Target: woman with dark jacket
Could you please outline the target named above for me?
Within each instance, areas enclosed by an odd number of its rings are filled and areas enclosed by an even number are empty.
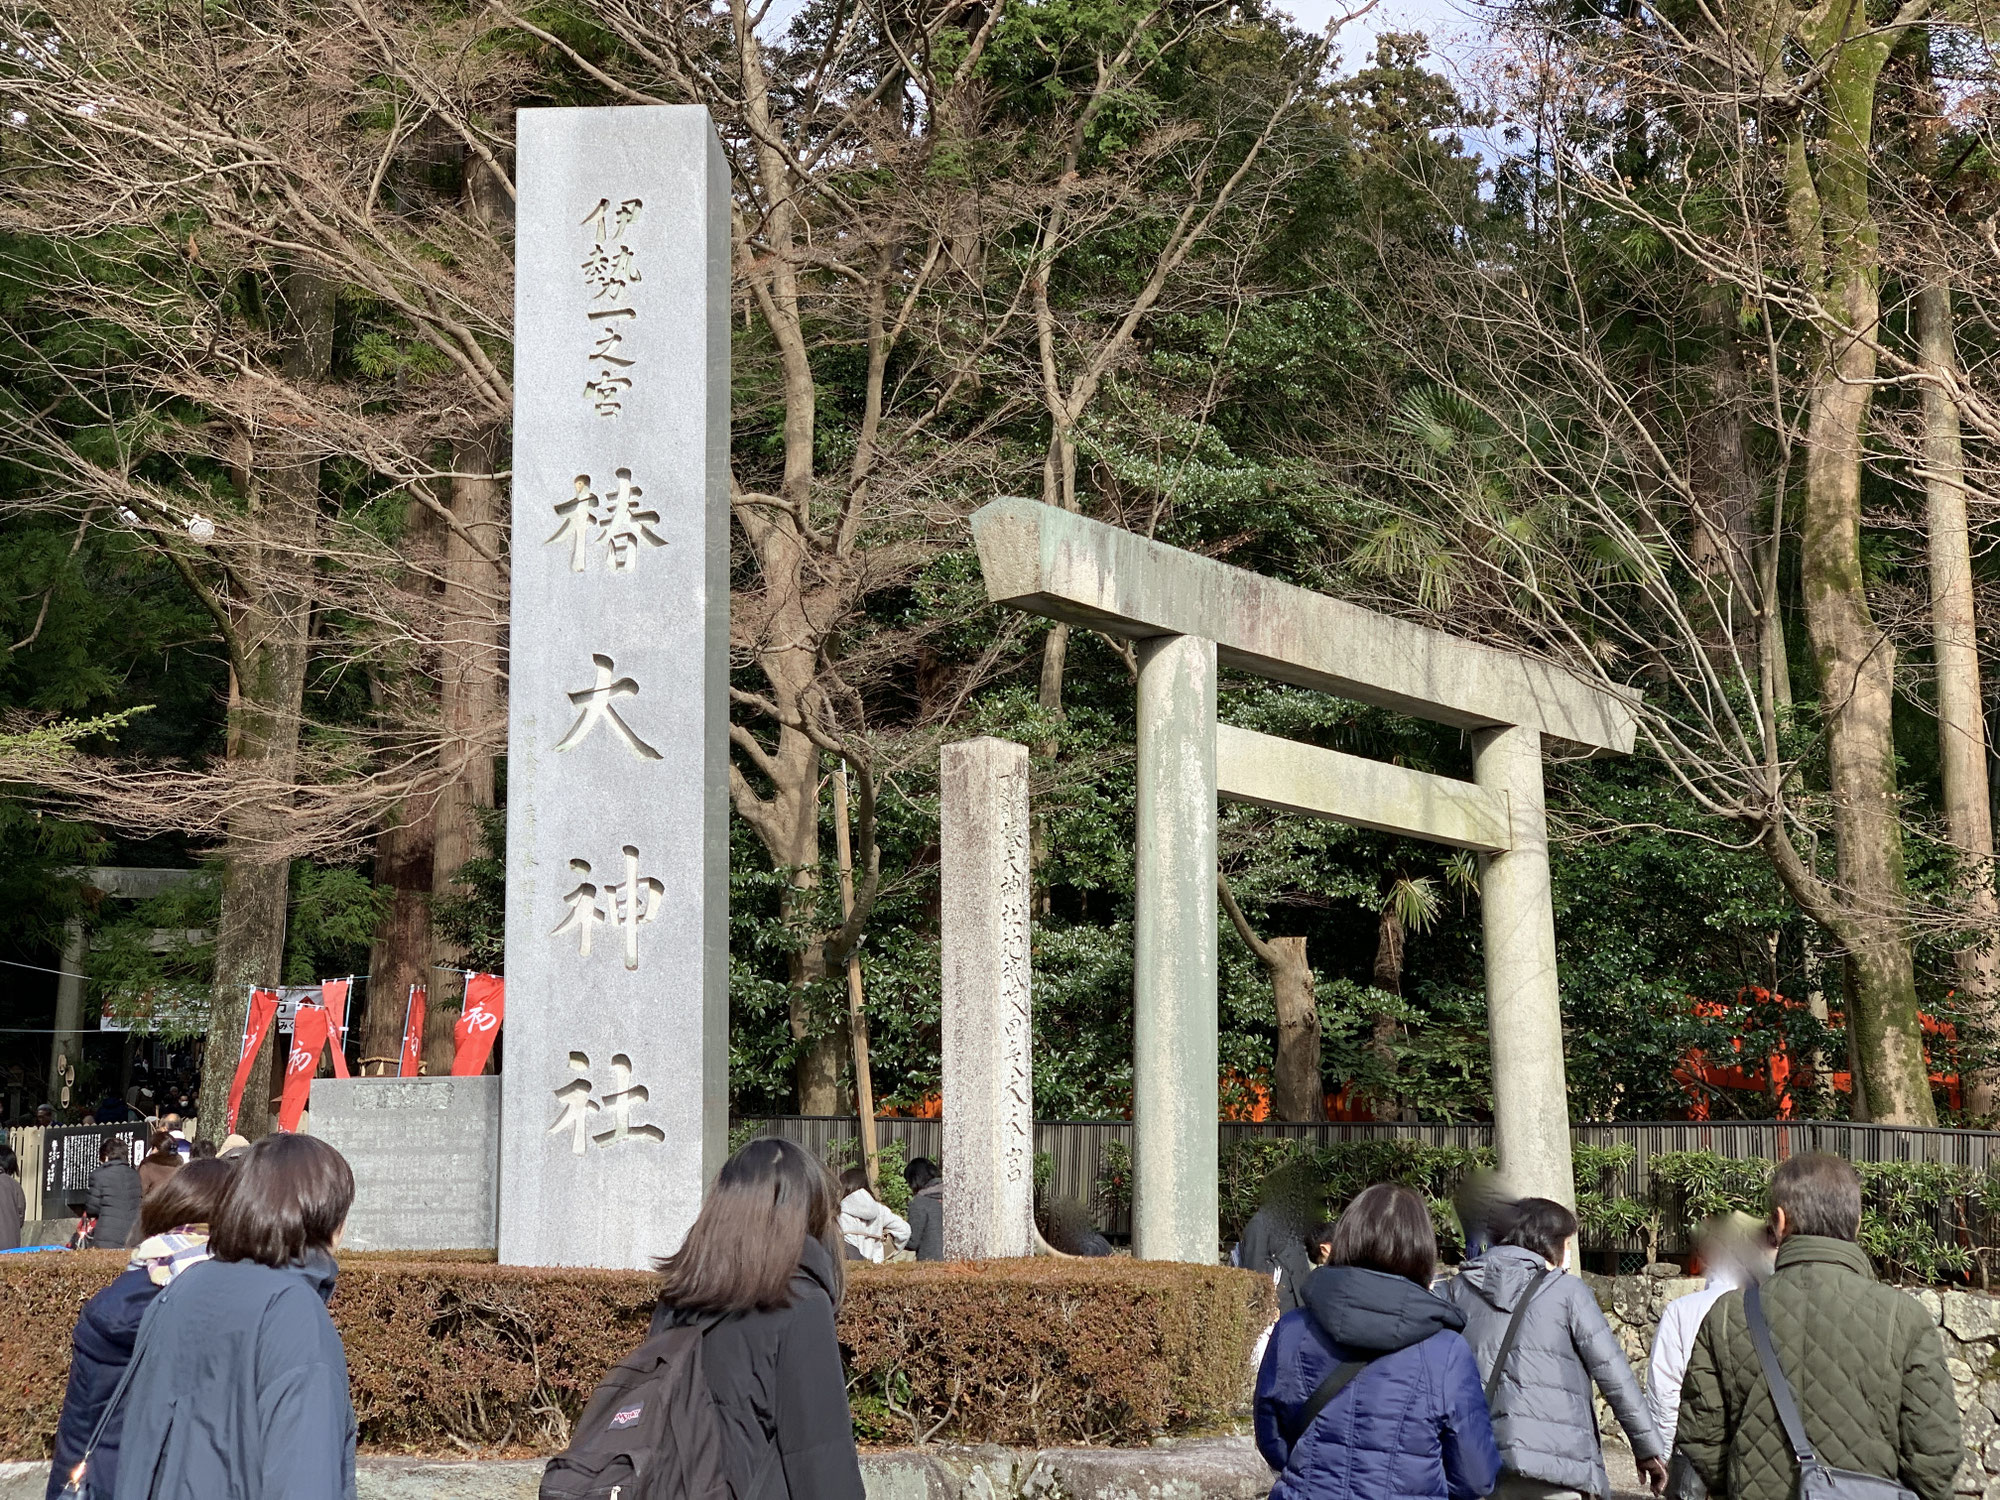
[[[73,1333],[73,1353],[55,1441],[47,1500],[56,1500],[75,1469],[131,1356],[140,1320],[162,1289],[189,1267],[208,1257],[209,1225],[232,1169],[228,1163],[212,1162],[193,1165],[147,1196],[141,1214],[142,1241],[126,1270],[87,1302]],[[122,1401],[93,1449],[84,1483],[85,1500],[109,1500],[114,1490],[124,1405]]]
[[[94,1170],[89,1183],[85,1211],[97,1220],[88,1240],[91,1248],[125,1249],[138,1226],[143,1190],[139,1175],[126,1158],[128,1137],[106,1136],[100,1147],[100,1165]]]
[[[651,1332],[691,1323],[704,1325],[703,1363],[722,1426],[725,1468],[735,1500],[864,1500],[835,1322],[845,1275],[838,1191],[829,1171],[804,1149],[787,1140],[760,1139],[746,1145],[726,1162],[679,1251],[659,1262],[663,1282]]]
[[[183,1159],[171,1136],[165,1130],[155,1131],[150,1140],[148,1153],[141,1161],[137,1169],[143,1195],[150,1196],[160,1185],[183,1165]]]
[[[1428,1289],[1437,1261],[1435,1235],[1425,1202],[1409,1188],[1378,1184],[1362,1191],[1336,1223],[1328,1265],[1304,1281],[1304,1306],[1282,1316],[1273,1333],[1258,1375],[1254,1413],[1257,1448],[1279,1474],[1270,1500],[1471,1500],[1489,1493],[1499,1473],[1499,1459],[1471,1351],[1458,1331],[1465,1323],[1457,1309]],[[1323,1401],[1318,1394],[1343,1375],[1347,1381]]]
[[[1494,1388],[1492,1419],[1505,1471],[1497,1496],[1510,1500],[1554,1500],[1571,1495],[1602,1496],[1611,1493],[1592,1402],[1593,1380],[1602,1391],[1630,1441],[1639,1470],[1658,1495],[1667,1480],[1663,1446],[1636,1379],[1590,1288],[1559,1268],[1578,1223],[1571,1211],[1550,1200],[1529,1198],[1499,1212],[1494,1220],[1495,1244],[1454,1278],[1446,1294],[1465,1316],[1466,1333],[1489,1383],[1510,1323],[1521,1313],[1519,1335]]]
[[[943,1186],[937,1166],[928,1157],[916,1157],[905,1166],[904,1176],[912,1192],[906,1214],[911,1228],[909,1246],[918,1261],[937,1261],[943,1259],[942,1240],[942,1208]]]
[[[326,1309],[336,1273],[332,1257],[354,1196],[353,1174],[336,1149],[310,1136],[279,1134],[264,1138],[236,1158],[212,1227],[210,1260],[192,1267],[159,1295],[142,1328],[124,1404],[124,1432],[113,1500],[354,1500],[356,1427],[342,1343]]]

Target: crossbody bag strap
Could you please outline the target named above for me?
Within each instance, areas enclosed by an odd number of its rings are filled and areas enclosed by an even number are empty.
[[[1761,1301],[1761,1288],[1754,1283],[1745,1290],[1744,1303],[1746,1322],[1776,1408],[1795,1458],[1802,1465],[1814,1462],[1815,1457],[1790,1385],[1785,1376],[1773,1343]]]
[[[142,1325],[134,1345],[132,1356],[128,1361],[85,1445],[81,1457],[72,1472],[70,1483],[77,1486],[86,1471],[89,1461],[113,1416],[117,1412],[132,1378],[138,1368],[146,1347],[145,1334],[146,1326]],[[148,1310],[149,1316],[167,1294],[169,1289],[162,1289]]]
[[[1545,1267],[1530,1284],[1513,1313],[1494,1363],[1486,1381],[1485,1394],[1490,1409],[1496,1398],[1502,1377],[1518,1341],[1530,1303],[1549,1277],[1556,1273]]]
[[[1303,1437],[1326,1406],[1373,1362],[1372,1358],[1346,1361],[1337,1366],[1318,1386],[1302,1408],[1294,1424],[1294,1444]]]

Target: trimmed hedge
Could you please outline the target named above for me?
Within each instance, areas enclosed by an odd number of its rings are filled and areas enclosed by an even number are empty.
[[[864,1442],[1136,1443],[1225,1421],[1248,1399],[1250,1348],[1274,1312],[1269,1281],[1232,1269],[1144,1262],[1033,1260],[851,1268],[840,1324],[858,1436]],[[548,1454],[559,1449],[599,1378],[643,1338],[656,1284],[646,1273],[504,1267],[477,1260],[345,1255],[332,1311],[346,1346],[362,1444],[367,1451],[450,1456]],[[46,1458],[61,1404],[72,1328],[84,1302],[122,1269],[120,1252],[80,1252],[19,1257],[0,1271],[0,1459]]]

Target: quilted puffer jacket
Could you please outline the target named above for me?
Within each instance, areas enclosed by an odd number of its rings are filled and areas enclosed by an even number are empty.
[[[1960,1421],[1938,1331],[1914,1298],[1877,1282],[1865,1252],[1850,1241],[1802,1235],[1786,1238],[1760,1294],[1775,1346],[1817,1457],[1830,1466],[1894,1478],[1927,1500],[1948,1500],[1961,1456]],[[1746,1325],[1742,1292],[1730,1292],[1712,1308],[1698,1333],[1683,1386],[1677,1441],[1714,1492],[1734,1500],[1791,1500],[1797,1471]]]
[[[1493,1402],[1492,1423],[1506,1473],[1599,1497],[1611,1493],[1591,1399],[1593,1380],[1603,1392],[1639,1460],[1663,1456],[1663,1446],[1633,1372],[1589,1287],[1574,1275],[1551,1274],[1533,1298]],[[1466,1314],[1466,1337],[1477,1357],[1482,1378],[1489,1377],[1515,1308],[1546,1263],[1526,1248],[1499,1244],[1468,1265],[1453,1280],[1446,1295]]]
[[[1279,1474],[1270,1500],[1471,1500],[1489,1493],[1498,1479],[1499,1462],[1472,1353],[1457,1331],[1464,1319],[1449,1303],[1402,1277],[1347,1266],[1322,1268],[1305,1281],[1305,1306],[1280,1318],[1259,1371],[1254,1414],[1258,1449]],[[1346,1360],[1372,1358],[1372,1362],[1331,1401],[1303,1433],[1297,1429],[1302,1409],[1323,1380]]]

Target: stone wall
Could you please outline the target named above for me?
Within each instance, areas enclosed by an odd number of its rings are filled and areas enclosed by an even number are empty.
[[[1954,1487],[1958,1494],[2000,1500],[2000,1296],[1956,1290],[1904,1289],[1922,1304],[1940,1331],[1963,1424],[1966,1454]],[[1682,1276],[1675,1267],[1654,1267],[1647,1275],[1612,1277],[1584,1274],[1642,1382],[1662,1310],[1674,1298],[1703,1289],[1704,1280]],[[1600,1396],[1598,1404],[1600,1427],[1608,1437],[1622,1440],[1622,1434]]]

